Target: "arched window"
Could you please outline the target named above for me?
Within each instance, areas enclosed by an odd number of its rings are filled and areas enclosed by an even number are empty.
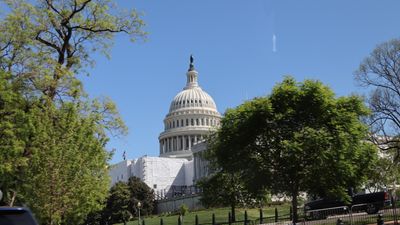
[[[199,126],[199,119],[196,119],[196,125]]]
[[[179,120],[176,121],[177,127],[179,127]]]
[[[189,121],[190,120],[186,119],[186,126],[189,126]]]
[[[194,126],[194,119],[191,119],[191,126]]]
[[[173,121],[173,128],[175,128],[175,121]]]
[[[181,122],[181,126],[184,126],[184,123],[182,118]]]
[[[206,121],[206,125],[209,126],[209,119],[207,117]]]
[[[202,118],[201,121],[201,125],[204,126],[204,118]]]

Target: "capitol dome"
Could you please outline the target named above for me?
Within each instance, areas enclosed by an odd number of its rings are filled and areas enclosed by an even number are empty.
[[[210,131],[219,125],[221,116],[212,97],[201,88],[198,84],[198,72],[194,69],[192,56],[189,69],[187,73],[187,81],[186,85],[181,92],[178,93],[171,102],[169,111],[164,120],[164,131],[159,135],[160,149],[160,157],[166,157],[183,158],[192,159],[192,147],[196,144],[204,140]]]
[[[171,103],[169,113],[176,112],[174,111],[184,110],[188,108],[198,107],[203,108],[208,108],[208,109],[217,111],[217,109],[214,101],[210,95],[204,91],[199,87],[195,87],[193,88],[185,89],[177,94]]]

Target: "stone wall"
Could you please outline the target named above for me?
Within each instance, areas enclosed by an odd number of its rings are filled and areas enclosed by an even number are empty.
[[[178,211],[180,206],[184,204],[188,207],[190,211],[193,210],[203,209],[204,208],[201,203],[200,200],[200,195],[192,195],[188,196],[184,196],[178,197],[172,199],[168,199],[158,200],[157,203],[157,212],[158,214],[165,213],[170,213]]]

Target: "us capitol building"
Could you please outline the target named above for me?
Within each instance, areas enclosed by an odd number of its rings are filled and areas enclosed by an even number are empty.
[[[193,186],[198,179],[208,175],[208,163],[201,158],[201,154],[206,150],[205,137],[220,124],[221,116],[212,97],[201,88],[198,83],[198,73],[195,69],[193,63],[193,58],[190,56],[190,66],[186,74],[187,78],[186,86],[175,96],[170,105],[169,111],[164,120],[164,130],[159,136],[160,153],[159,157],[151,157],[145,156],[131,160],[125,160],[116,164],[111,168],[110,173],[112,181],[111,186],[120,181],[127,181],[129,177],[136,176],[146,183],[154,192],[158,198],[163,198],[166,196],[172,195]]]

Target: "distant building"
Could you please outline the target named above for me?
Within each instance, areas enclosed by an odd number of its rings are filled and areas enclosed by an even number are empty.
[[[198,73],[195,69],[193,63],[193,58],[191,57],[189,69],[187,73],[187,82],[182,91],[177,94],[171,102],[169,111],[164,120],[164,131],[159,135],[160,157],[152,157],[144,156],[137,159],[129,160],[125,160],[112,166],[110,173],[112,180],[111,186],[119,181],[127,181],[130,177],[135,176],[139,178],[155,191],[158,198],[163,198],[169,195],[191,193],[196,191],[193,186],[194,182],[208,174],[207,162],[201,158],[202,152],[206,150],[206,145],[203,141],[209,132],[219,126],[220,122],[221,116],[212,97],[201,88],[198,83]]]

